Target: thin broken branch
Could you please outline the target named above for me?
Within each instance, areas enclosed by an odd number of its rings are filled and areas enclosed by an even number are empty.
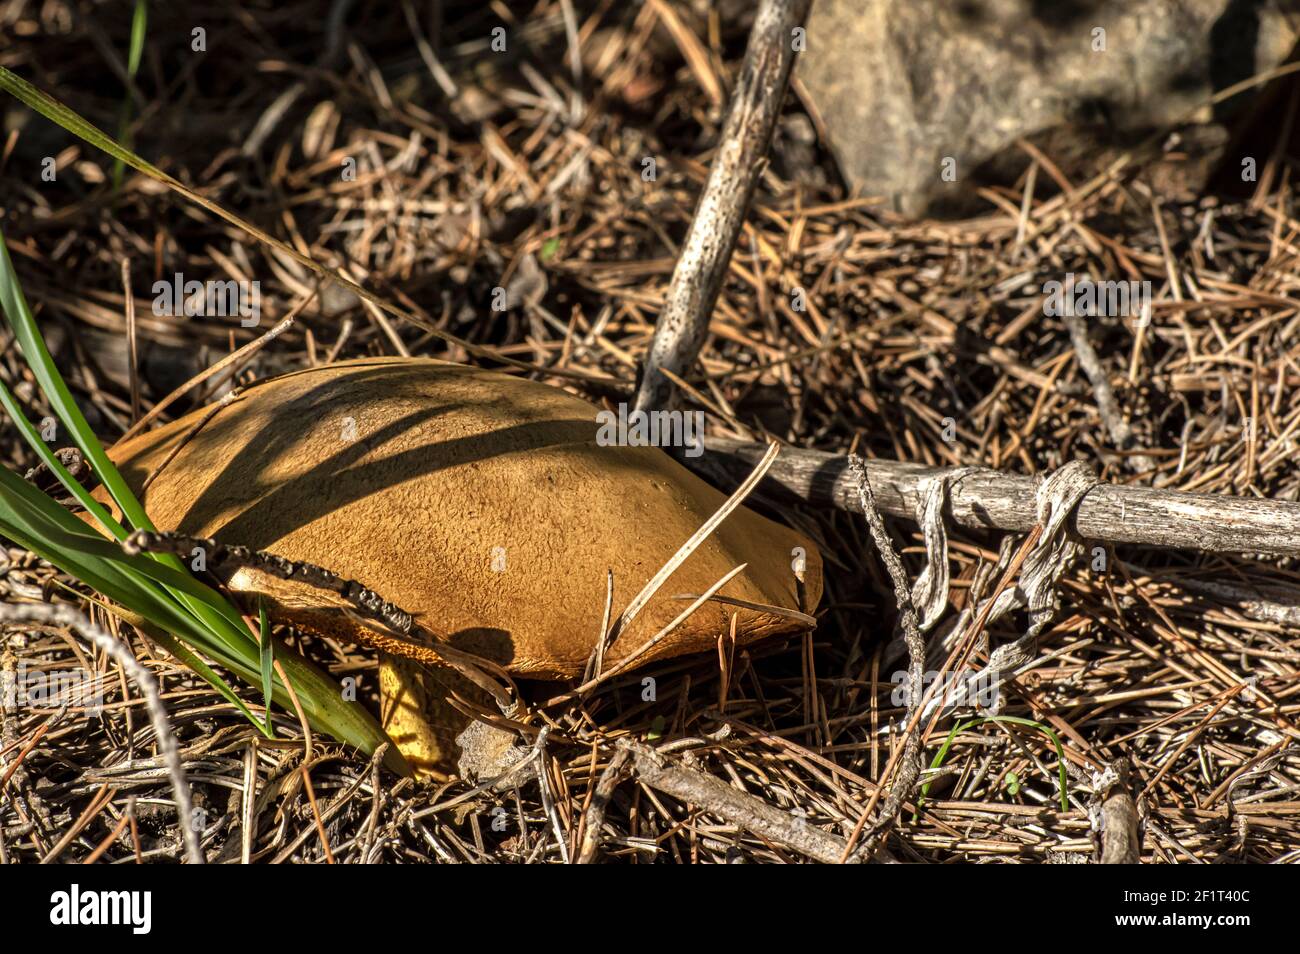
[[[925,647],[905,570],[881,518],[864,460],[856,455],[850,455],[849,460],[857,486],[860,507],[867,520],[872,538],[893,585],[900,626],[908,652],[908,707],[909,724],[896,775],[883,805],[853,855],[859,859],[867,858],[875,846],[876,840],[895,820],[920,774],[921,726],[917,713],[922,705],[923,673],[925,658]],[[869,821],[870,805],[859,822],[859,828]]]
[[[669,762],[651,748],[621,739],[619,745],[632,753],[636,775],[642,783],[724,819],[762,838],[817,861],[829,864],[839,864],[845,853],[846,843],[842,838],[821,830],[789,812],[783,811],[758,798],[740,791],[718,778]]]
[[[1079,315],[1071,313],[1062,316],[1062,320],[1068,330],[1077,358],[1093,389],[1099,413],[1115,446],[1123,451],[1133,445],[1133,431],[1121,414],[1107,373],[1089,337],[1087,326]],[[1155,468],[1155,462],[1147,455],[1129,455],[1124,458],[1126,464],[1137,473]]]
[[[605,815],[614,791],[624,774],[627,764],[631,757],[631,752],[625,748],[617,749],[600,776],[584,816],[581,844],[577,860],[577,864],[589,864],[593,862],[600,848]]]

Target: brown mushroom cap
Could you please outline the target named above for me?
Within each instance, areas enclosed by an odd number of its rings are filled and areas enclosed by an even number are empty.
[[[155,525],[318,564],[364,584],[415,615],[421,625],[460,648],[493,659],[519,675],[541,678],[580,677],[601,629],[606,599],[606,571],[612,569],[616,615],[725,499],[658,448],[597,445],[597,408],[559,389],[508,375],[425,359],[358,359],[285,375],[253,385],[187,440],[181,440],[207,412],[202,410],[119,445],[110,453],[137,494],[148,473],[164,465],[141,498]],[[721,596],[798,610],[792,551],[806,553],[805,611],[815,607],[821,591],[821,562],[811,541],[742,507],[733,512],[677,571],[605,655],[607,668],[636,650],[687,606],[675,594],[698,595],[741,562],[748,568],[722,588]],[[231,581],[232,589],[264,593],[279,616],[311,630],[373,645],[362,624],[319,589],[242,569]],[[713,648],[735,613],[739,641],[800,629],[799,622],[774,614],[710,601],[636,663]]]

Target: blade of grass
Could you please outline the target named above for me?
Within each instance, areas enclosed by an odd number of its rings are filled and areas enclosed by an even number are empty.
[[[264,698],[267,709],[267,731],[271,733],[270,708],[273,690],[273,654],[270,624],[265,609],[264,601],[259,597],[258,601],[259,635],[261,647],[261,670]]]
[[[127,537],[127,531],[74,478],[45,442],[18,405],[16,399],[4,384],[0,381],[0,404],[9,415],[20,433],[60,482],[114,539],[121,541]]]
[[[989,722],[1012,723],[1038,729],[1047,735],[1058,753],[1061,812],[1068,812],[1068,780],[1064,749],[1056,733],[1049,727],[1041,723],[1020,717],[1010,716],[990,716],[977,718],[955,725],[950,731],[931,764],[931,770],[941,767],[957,735],[971,727]],[[927,782],[923,785],[918,805],[918,810],[923,804],[931,783]]]
[[[229,684],[183,641],[148,621],[145,617],[120,603],[109,601],[93,594],[87,596],[68,587],[64,587],[73,598],[85,598],[135,627],[197,674],[257,726],[261,728],[252,712]]]
[[[82,414],[47,349],[13,268],[2,232],[0,232],[0,307],[29,367],[58,418],[62,422],[132,528],[155,530],[145,510],[120,474]],[[215,606],[211,600],[194,598],[192,594],[164,583],[177,601],[209,628],[251,651],[255,650],[255,641],[238,613],[223,599]],[[183,564],[171,554],[152,554],[149,559],[184,572]]]
[[[138,558],[131,558],[86,528],[82,532],[67,523],[82,523],[56,503],[5,468],[0,468],[0,533],[114,601],[155,622],[157,626],[179,633],[221,662],[233,662],[234,658],[222,646],[213,644],[209,633],[170,599],[165,597],[140,573],[132,571],[134,565],[146,563]],[[252,715],[229,687],[210,673],[199,673],[251,719]]]
[[[143,51],[147,25],[147,0],[136,0],[133,15],[127,66],[128,86],[127,95],[121,107],[117,137],[129,147],[131,143],[130,126],[131,109],[135,99],[133,83],[138,71]],[[113,176],[113,190],[115,194],[120,188],[124,170],[124,163],[119,159],[114,161]]]
[[[133,78],[137,74],[143,50],[147,20],[147,0],[136,0],[133,18],[127,69],[128,75]]]
[[[237,653],[251,641],[242,618],[227,600],[186,573],[178,562],[174,566],[152,559],[140,563],[141,571],[182,599],[188,610],[197,602],[224,619],[226,626],[211,627]],[[77,500],[118,542],[126,538],[126,531],[71,475],[41,438],[39,433],[22,412],[12,394],[0,382],[0,402],[31,447],[58,478],[62,484]],[[104,553],[104,546],[95,541],[87,541],[82,547],[97,548]]]
[[[51,407],[121,510],[133,529],[154,529],[144,511],[109,458],[81,412],[48,351],[17,279],[2,232],[0,232],[0,307],[30,369]]]
[[[250,686],[260,683],[260,658],[233,653],[148,578],[147,573],[176,573],[142,556],[127,555],[36,488],[6,468],[0,466],[0,534],[32,552],[138,616],[142,629],[204,678],[261,730],[264,726],[230,688],[184,644],[213,658]],[[272,651],[292,683],[309,721],[339,741],[369,754],[389,738],[359,702],[346,702],[340,687],[314,666],[282,644]],[[273,702],[291,711],[292,699],[278,678],[274,682]],[[410,771],[401,755],[390,757],[386,764],[397,772]],[[203,587],[196,579],[188,585]]]
[[[129,555],[18,476],[0,466],[0,532],[142,618],[174,645],[184,642],[195,650],[177,654],[265,732],[270,720],[260,724],[234,692],[196,654],[205,653],[250,685],[257,685],[262,674],[261,647],[239,611],[227,599],[189,574],[181,560],[169,555]],[[46,349],[0,234],[0,308],[47,400],[103,482],[124,516],[135,528],[154,529],[141,503],[136,499],[85,420]],[[388,738],[360,704],[344,702],[339,686],[298,656],[284,649],[277,656],[309,720],[322,731],[369,754]],[[66,470],[29,422],[7,389],[0,388],[0,402],[39,457],[112,537],[120,538],[126,531]],[[286,707],[293,705],[290,695],[277,680],[273,700]],[[396,771],[410,771],[392,745],[387,764]]]

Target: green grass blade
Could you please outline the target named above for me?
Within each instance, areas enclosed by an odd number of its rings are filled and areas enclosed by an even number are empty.
[[[68,521],[82,523],[60,506],[7,469],[0,466],[0,533],[140,616],[154,621],[155,626],[181,633],[194,644],[202,646],[218,659],[225,655],[221,647],[209,645],[209,636],[194,620],[141,575],[132,572],[131,559],[83,525],[84,530],[68,525]],[[205,665],[196,671],[254,722],[252,714],[229,686]],[[96,552],[102,546],[108,553]]]
[[[17,279],[3,236],[0,231],[0,306],[28,365],[51,407],[134,529],[155,530],[143,509],[109,458],[81,412],[46,348],[38,327]]]
[[[264,601],[259,597],[258,602],[259,636],[261,655],[261,673],[264,698],[267,709],[267,732],[272,731],[270,719],[270,707],[273,691],[273,647],[270,624],[265,609]]]
[[[215,660],[249,685],[258,685],[261,675],[260,654],[236,654],[151,580],[153,574],[176,574],[172,582],[180,587],[183,573],[161,565],[143,555],[130,556],[16,474],[0,466],[0,534],[32,552],[146,620],[151,637],[167,634],[160,642],[188,664],[261,729],[265,727],[227,685],[191,651],[178,648],[183,642]],[[292,684],[310,724],[343,743],[369,754],[389,738],[360,703],[345,701],[340,687],[327,675],[282,644],[272,651]],[[294,703],[278,678],[273,679],[273,701],[291,712]],[[386,764],[399,773],[410,769],[392,747]],[[204,585],[192,579],[182,585],[198,588]],[[172,633],[178,638],[171,643],[165,641]]]
[[[0,467],[0,532],[105,595],[216,660],[250,685],[261,683],[260,648],[238,611],[225,598],[190,575],[176,557],[151,555],[129,557],[34,487],[6,469]],[[20,287],[0,235],[0,305],[43,392],[133,526],[153,529],[151,522],[90,429],[48,353]],[[339,687],[300,658],[281,653],[281,665],[299,690],[299,700],[312,725],[369,753],[387,738],[362,706],[344,703]],[[115,537],[125,530],[65,471],[6,390],[0,397],[21,433],[62,482]],[[254,722],[261,725],[227,686],[216,687]],[[289,708],[293,702],[281,686],[274,700]],[[210,671],[195,668],[211,684]]]
[[[948,734],[932,761],[930,768],[932,771],[941,767],[955,739],[960,732],[974,725],[979,724],[979,720],[971,720],[970,722],[955,724]],[[923,806],[932,782],[927,782],[922,786],[917,805],[917,811]]]
[[[130,558],[14,473],[0,467],[0,532],[139,616],[175,644],[188,643],[187,664],[201,652],[254,686],[262,677],[262,647],[238,610],[225,597],[190,576],[181,560],[170,554],[151,554]],[[151,521],[86,421],[47,350],[0,233],[0,310],[45,398],[122,513],[122,522],[87,502],[87,495],[57,462],[42,441],[36,452],[111,535],[118,537],[129,528],[154,530]],[[0,66],[0,87],[54,122],[118,160],[173,189],[266,244],[284,252],[325,279],[338,282],[385,311],[429,329],[448,342],[462,345],[474,354],[526,368],[532,366],[465,342],[390,304],[204,198],[122,146],[67,107]],[[362,705],[344,701],[337,683],[283,646],[274,654],[311,724],[368,754],[388,739]],[[30,425],[11,399],[3,403],[28,441],[34,436]],[[410,768],[393,747],[385,763],[399,772]],[[277,678],[273,701],[287,707],[293,703]],[[216,675],[200,662],[193,668],[211,682]],[[227,686],[222,694],[248,712]],[[143,19],[132,37],[143,36]]]
[[[9,389],[0,381],[0,403],[22,435],[48,468],[56,475],[60,482],[114,539],[121,540],[125,539],[127,532],[90,493],[81,486],[59,460],[24,414]]]
[[[133,82],[138,72],[143,51],[147,24],[147,0],[136,0],[133,17],[127,65],[127,73],[129,80]],[[130,121],[134,96],[129,83],[127,95],[121,106],[118,128],[118,139],[129,146],[131,142]],[[124,163],[119,159],[115,159],[113,168],[112,187],[115,194],[120,188],[124,171]]]
[[[0,520],[6,535],[98,591],[198,644],[203,650],[219,658],[232,656],[232,650],[160,588],[152,574],[172,574],[168,581],[195,590],[204,585],[193,579],[183,580],[183,573],[160,565],[142,555],[130,556],[10,470],[0,467]]]
[[[941,767],[957,735],[969,728],[989,722],[1018,724],[1040,730],[1048,737],[1055,747],[1058,756],[1059,774],[1059,794],[1062,813],[1068,812],[1068,779],[1064,749],[1057,734],[1048,726],[1030,719],[1012,716],[992,716],[976,718],[953,726],[931,764],[931,770]],[[918,811],[929,792],[931,782],[923,785],[918,803]]]
[[[205,604],[214,612],[222,616],[229,625],[218,630],[215,634],[223,639],[229,648],[237,652],[247,640],[242,619],[221,596],[186,573],[150,559],[136,561],[138,572],[163,585],[169,590]],[[125,539],[126,532],[98,501],[76,481],[41,438],[34,426],[29,422],[4,384],[0,382],[0,403],[33,449],[83,507],[117,540]],[[91,536],[79,542],[74,538],[64,537],[64,548],[76,548],[85,553],[94,553],[105,559],[117,559],[119,548]]]
[[[82,414],[47,349],[13,268],[2,233],[0,233],[0,306],[26,361],[52,408],[131,526],[137,529],[155,530],[143,507],[120,474]],[[211,600],[194,598],[188,591],[177,591],[168,584],[179,602],[209,628],[221,634],[234,645],[242,644],[249,653],[256,653],[255,641],[239,615],[222,599],[215,606]],[[150,559],[183,572],[183,564],[171,554],[150,555]]]
[[[187,187],[117,143],[105,133],[60,102],[5,68],[0,67],[0,87],[34,110],[61,127],[120,161],[158,181],[188,191]]]
[[[132,78],[137,74],[142,55],[147,25],[147,0],[136,0],[133,18],[127,67],[128,73]]]
[[[1039,722],[1025,718],[1010,716],[997,716],[990,717],[991,721],[1006,722],[1037,729],[1045,734],[1053,744],[1058,756],[1061,811],[1064,813],[1069,811],[1068,794],[1068,776],[1066,766],[1066,759],[1063,746],[1056,732],[1048,726]]]
[[[147,634],[149,638],[174,656],[203,679],[257,727],[261,728],[253,713],[227,682],[223,679],[194,651],[182,640],[153,624],[121,603],[111,602],[96,595],[86,596],[68,587],[64,587],[74,598],[86,598],[108,612],[126,619],[134,626]]]

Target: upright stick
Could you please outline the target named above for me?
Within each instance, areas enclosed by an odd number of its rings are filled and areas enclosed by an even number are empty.
[[[636,400],[636,409],[647,411],[667,408],[673,399],[673,386],[661,368],[683,377],[691,370],[706,339],[709,322],[781,109],[795,55],[794,30],[805,22],[812,0],[761,0],[714,161],[657,322],[645,370]]]

